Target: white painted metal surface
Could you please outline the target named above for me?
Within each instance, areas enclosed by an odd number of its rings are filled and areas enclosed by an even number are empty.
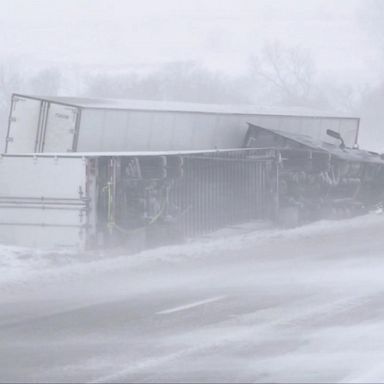
[[[78,110],[77,108],[58,104],[51,103],[48,113],[47,122],[47,127],[43,142],[43,151],[52,152],[58,151],[64,152],[68,152],[73,150],[74,137],[75,133]]]
[[[317,139],[333,143],[337,141],[326,134],[326,129],[332,129],[341,133],[347,145],[352,146],[355,142],[358,125],[357,121],[353,119],[321,118],[286,116],[265,116],[243,115],[176,112],[104,110],[84,109],[82,113],[77,151],[123,151],[146,150],[154,151],[165,150],[189,150],[242,147],[248,126],[247,122],[267,128],[277,129],[290,132],[298,132],[307,134]]]
[[[87,219],[86,204],[86,162],[80,158],[64,158],[27,156],[21,157],[11,155],[0,157],[0,242],[24,246],[50,247],[54,248],[59,246],[82,248],[85,240]]]
[[[325,116],[316,116],[315,111],[311,115],[307,110],[301,111],[294,109],[290,112],[303,115],[288,115],[286,109],[281,111],[266,109],[256,111],[250,107],[234,107],[199,105],[183,103],[165,103],[157,102],[81,99],[60,97],[52,98],[31,98],[31,100],[44,100],[51,105],[49,109],[56,112],[49,118],[44,132],[45,142],[44,148],[40,146],[36,151],[53,152],[66,152],[72,148],[78,152],[134,151],[199,150],[242,147],[248,122],[264,127],[286,131],[304,133],[322,141],[335,142],[332,138],[326,135],[326,130],[331,129],[340,132],[348,146],[354,146],[358,135],[359,119],[355,118]],[[25,148],[17,152],[35,152],[34,148]],[[73,116],[62,119],[63,114],[59,110]],[[78,110],[80,115],[76,126],[76,114]],[[32,117],[29,128],[33,131]]]
[[[30,152],[34,152],[35,148],[35,144],[39,126],[40,112],[42,101],[24,97],[14,96],[12,100],[8,133],[6,140],[6,146],[5,150],[7,153]]]

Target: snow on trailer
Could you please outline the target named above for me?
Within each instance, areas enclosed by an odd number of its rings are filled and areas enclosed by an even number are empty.
[[[250,106],[227,106],[155,101],[93,99],[65,97],[40,97],[15,94],[12,99],[5,150],[6,153],[38,152],[77,152],[134,151],[199,150],[238,148],[242,146],[248,122],[270,129],[278,129],[288,132],[305,133],[316,139],[334,143],[334,139],[326,135],[327,128],[341,133],[347,145],[352,147],[357,142],[359,127],[359,119],[345,116],[333,116],[300,108],[281,109],[271,108],[257,108]]]

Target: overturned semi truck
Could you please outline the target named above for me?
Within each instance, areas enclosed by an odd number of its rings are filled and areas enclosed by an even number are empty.
[[[327,210],[346,209],[355,204],[354,212],[362,211],[381,200],[384,161],[379,156],[356,149],[360,119],[316,114],[306,111],[274,112],[246,107],[231,107],[159,102],[81,99],[75,98],[13,95],[4,152],[0,157],[0,241],[4,243],[42,247],[73,247],[80,249],[121,245],[135,250],[190,238],[225,227],[257,220],[279,222],[287,210],[294,210],[299,222],[322,217]]]

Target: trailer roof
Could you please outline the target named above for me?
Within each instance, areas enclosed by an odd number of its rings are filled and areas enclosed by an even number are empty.
[[[271,148],[239,148],[227,149],[205,150],[168,151],[140,151],[118,152],[71,152],[49,153],[30,153],[0,154],[0,157],[21,157],[44,158],[85,158],[116,157],[167,156],[174,155],[183,156],[233,152],[237,153],[249,151],[264,151],[268,150],[275,151],[280,149],[276,147]],[[266,130],[273,133],[301,143],[316,151],[327,152],[341,159],[349,161],[373,163],[384,165],[384,161],[379,154],[364,150],[347,148],[343,149],[335,145],[323,142],[319,143],[313,143],[310,145],[307,137],[299,139],[297,135],[286,134],[276,130]]]
[[[30,153],[6,153],[0,154],[0,159],[2,156],[7,157],[48,157],[52,158],[57,157],[88,158],[103,157],[121,157],[125,156],[129,157],[134,156],[154,156],[177,155],[192,155],[210,153],[244,152],[253,150],[257,150],[260,148],[233,148],[231,149],[223,149],[201,150],[185,150],[177,151],[179,150],[159,151],[138,151],[106,152],[62,152],[52,153],[48,152]],[[270,148],[271,150],[274,148]]]
[[[230,114],[253,115],[266,115],[289,116],[349,119],[359,119],[359,118],[331,112],[300,107],[292,107],[288,108],[264,106],[264,107],[252,105],[227,105],[211,104],[191,103],[170,101],[143,100],[90,98],[59,96],[40,96],[17,94],[13,94],[15,96],[47,101],[87,109],[133,110],[150,111],[177,112],[207,113],[216,114]]]

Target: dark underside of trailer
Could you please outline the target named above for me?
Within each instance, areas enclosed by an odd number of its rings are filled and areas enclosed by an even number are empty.
[[[284,226],[293,226],[324,218],[342,218],[366,212],[382,202],[384,182],[384,162],[377,154],[346,148],[341,145],[316,142],[303,135],[282,133],[250,125],[245,141],[244,148],[235,150],[201,152],[194,154],[165,154],[157,156],[115,156],[95,158],[91,164],[97,181],[97,240],[92,238],[91,243],[109,245],[137,242],[148,246],[179,241],[212,232],[221,228],[259,220],[274,222]]]
[[[267,220],[275,215],[277,199],[277,165],[274,151],[261,149],[250,149],[188,155],[141,156],[130,157],[114,156],[94,159],[91,166],[97,181],[97,212],[98,238],[101,234],[103,244],[112,244],[136,241],[140,244],[144,237],[147,245],[157,245],[163,243],[175,242],[194,237],[236,224],[258,220]]]

